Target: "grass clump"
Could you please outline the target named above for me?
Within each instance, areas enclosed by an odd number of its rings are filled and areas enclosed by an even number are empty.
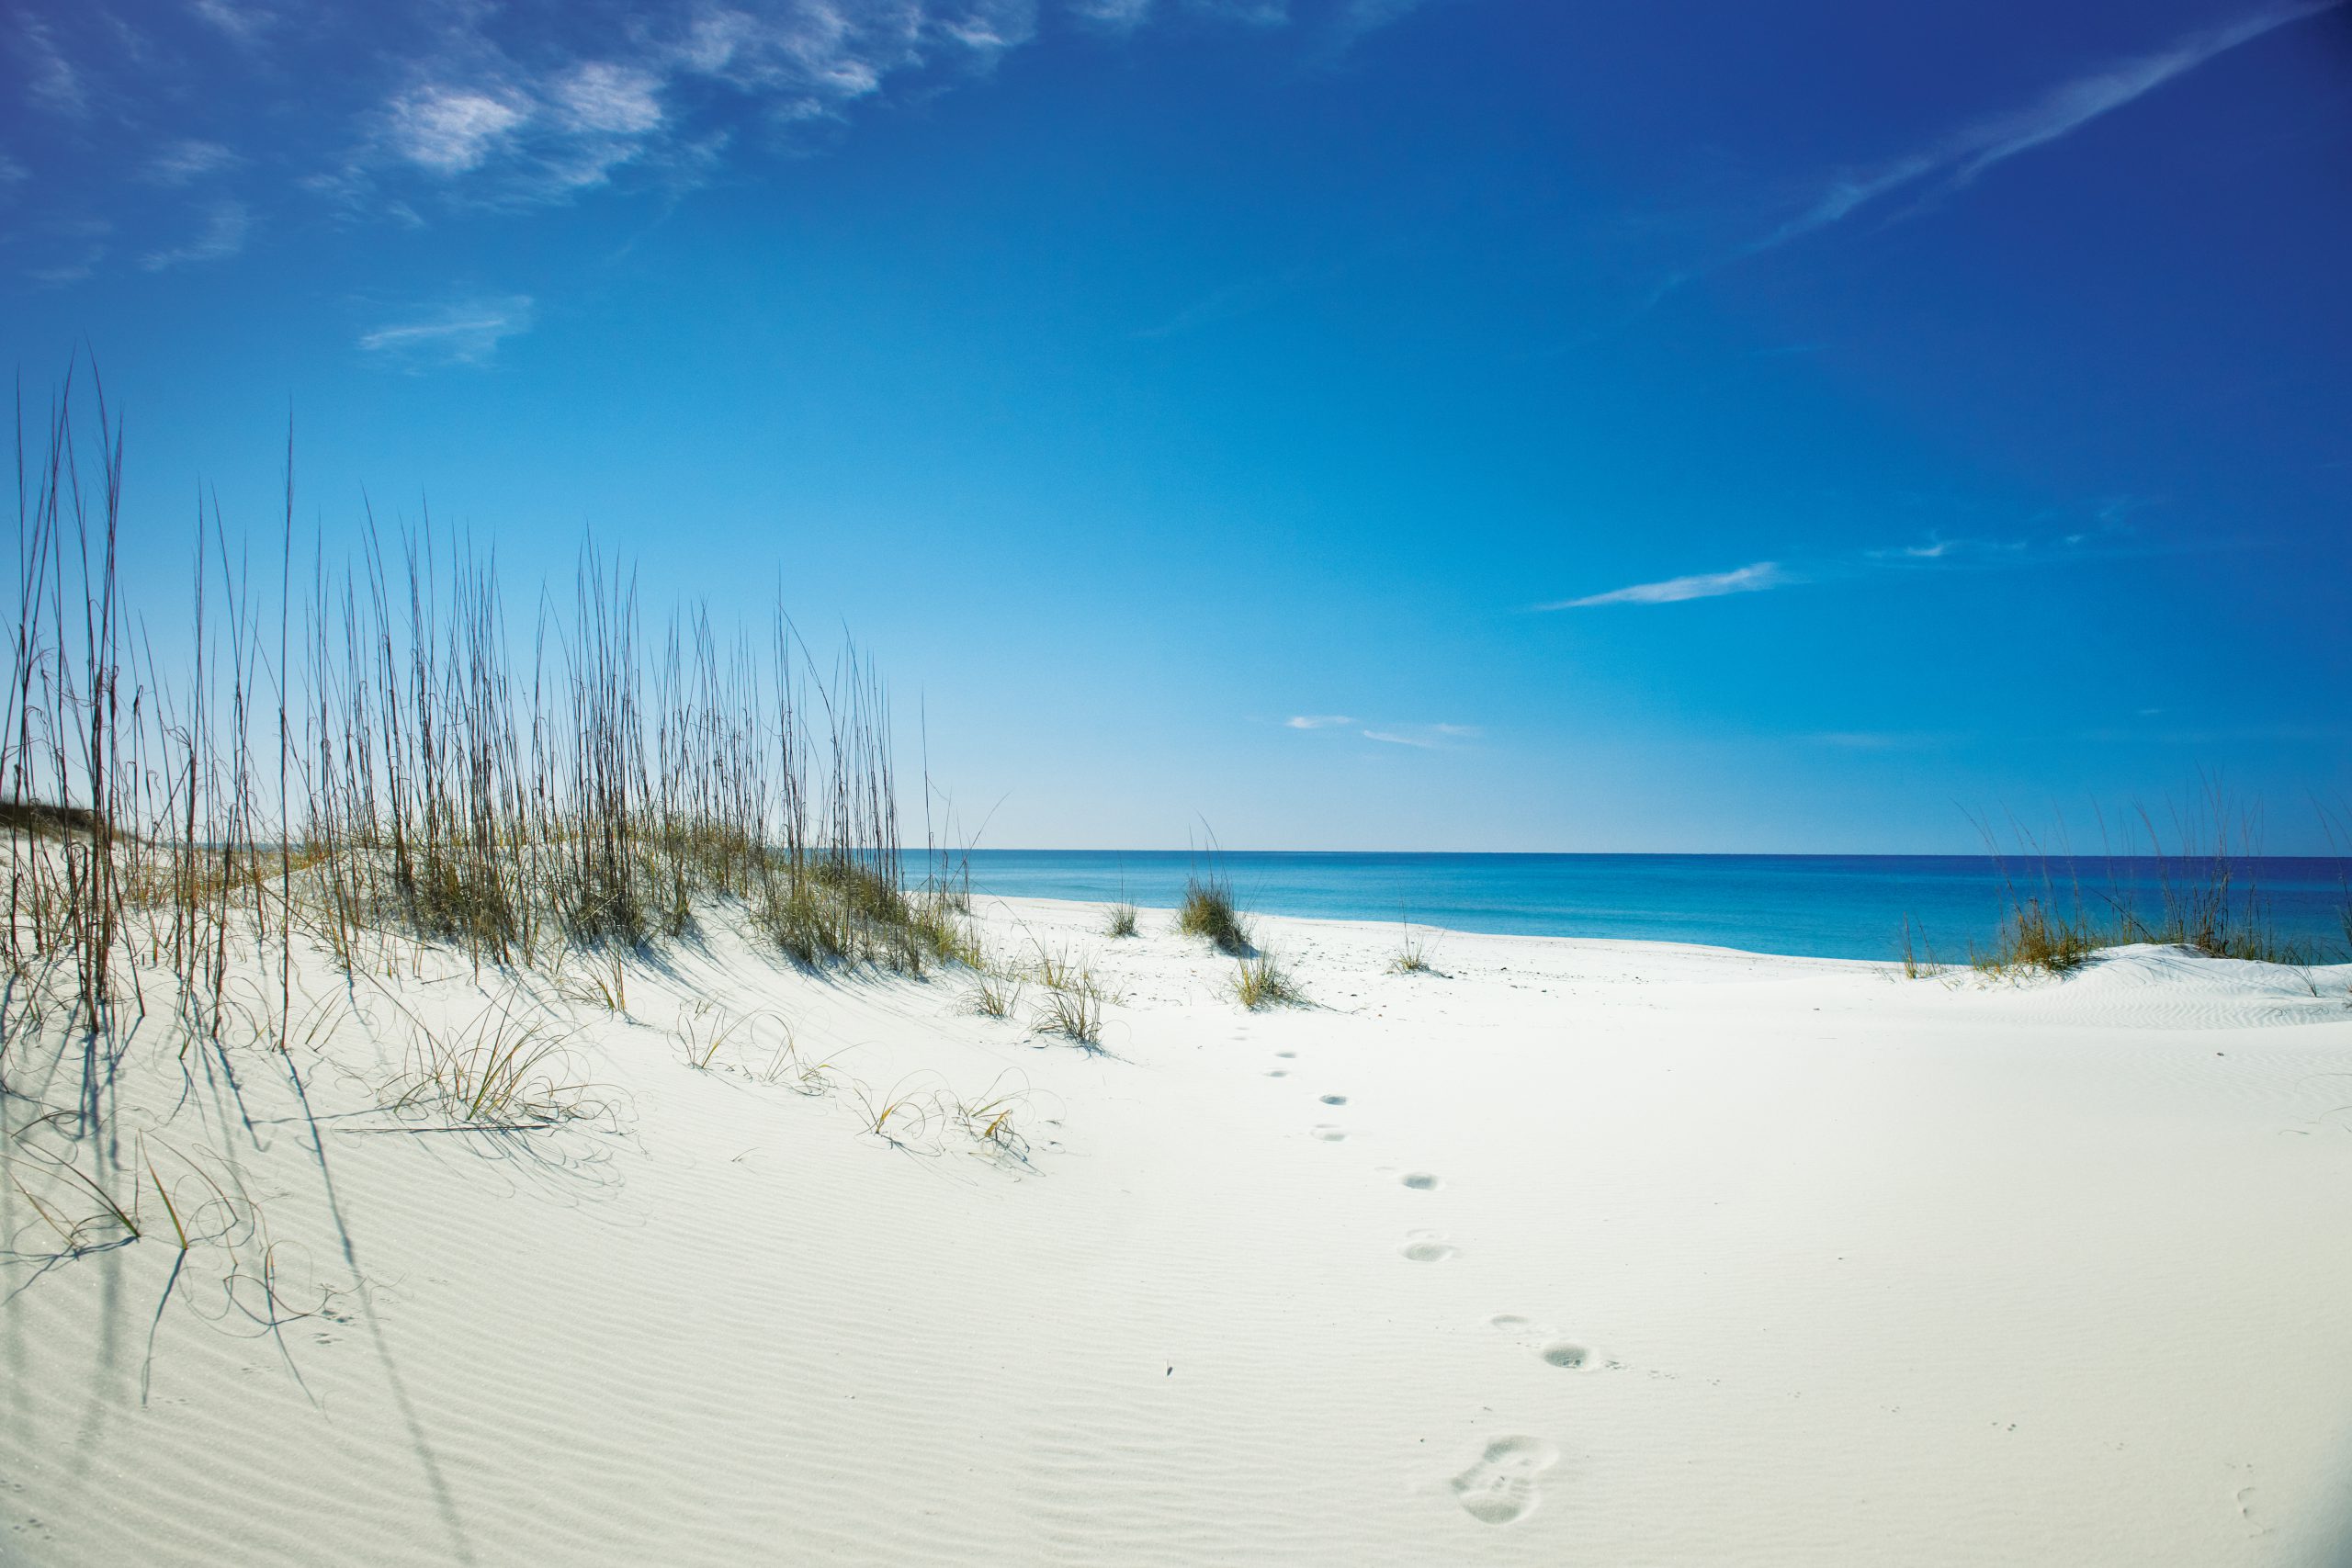
[[[1432,972],[1426,944],[1414,937],[1408,920],[1404,924],[1399,948],[1391,960],[1389,967],[1391,973],[1408,976]]]
[[[1047,989],[1032,1020],[1038,1032],[1062,1036],[1083,1047],[1099,1050],[1103,1020],[1102,998],[1091,988]]]
[[[1945,965],[1935,958],[1932,946],[1928,943],[1924,926],[1918,926],[1917,940],[1914,935],[1915,922],[1907,914],[1903,922],[1900,948],[1900,961],[1905,977],[1911,979],[1940,977],[1945,972]]]
[[[1206,939],[1219,951],[1236,957],[1249,957],[1254,954],[1247,922],[1236,904],[1230,881],[1216,873],[1189,877],[1179,912],[1177,928],[1184,934]]]
[[[1271,954],[1261,954],[1239,963],[1232,985],[1235,995],[1244,1007],[1252,1011],[1276,1006],[1304,1006],[1308,999],[1288,971]]]
[[[1104,1005],[1123,998],[1102,984],[1088,965],[1072,959],[1065,949],[1050,948],[1040,939],[1025,975],[1043,987],[1043,995],[1033,1015],[1033,1027],[1043,1032],[1060,1035],[1082,1045],[1099,1048]]]
[[[1138,910],[1133,903],[1122,900],[1110,906],[1106,912],[1106,934],[1113,939],[1130,938],[1138,936]]]
[[[588,1086],[571,1077],[561,1038],[539,1022],[522,1017],[508,1000],[492,1001],[467,1030],[442,1033],[420,1025],[407,1070],[388,1097],[390,1110],[403,1112],[422,1112],[447,1125],[501,1130],[543,1128],[591,1113]]]
[[[2035,971],[2062,976],[2081,968],[2106,948],[2139,943],[2182,948],[2202,955],[2304,968],[2321,960],[2321,953],[2283,934],[2257,879],[2256,818],[2234,807],[2217,784],[2210,784],[2184,807],[2174,807],[2169,834],[2144,807],[2137,812],[2137,830],[2126,824],[2120,844],[2106,856],[2106,878],[2086,887],[2070,855],[2048,856],[2020,829],[2019,848],[2037,862],[2040,891],[2020,891],[1996,849],[2008,905],[1991,949],[1970,952],[1973,967],[1992,976]],[[1922,966],[1912,951],[1905,930],[1905,973],[1938,971],[1931,959]]]
[[[982,1016],[1001,1020],[1009,1019],[1016,1010],[1023,988],[1022,980],[1014,974],[985,970],[981,973],[973,998],[973,1006]]]
[[[2038,899],[2028,898],[2016,905],[2003,921],[1993,949],[1972,954],[1972,964],[1981,972],[1996,975],[2033,969],[2059,976],[2073,973],[2090,961],[2103,944],[2086,919],[2052,914]],[[1910,975],[1917,966],[1906,957],[1905,972]]]

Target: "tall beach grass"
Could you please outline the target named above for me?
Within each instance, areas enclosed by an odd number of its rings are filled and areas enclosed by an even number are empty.
[[[179,552],[123,515],[124,427],[95,380],[67,380],[36,437],[17,409],[17,618],[0,728],[0,840],[7,917],[0,925],[0,1158],[62,1159],[103,1190],[124,1174],[111,1121],[124,1043],[141,1027],[205,1052],[290,1043],[297,964],[317,958],[352,974],[389,975],[420,942],[460,952],[477,968],[561,970],[567,958],[690,938],[699,908],[723,899],[793,962],[913,970],[975,955],[954,886],[910,886],[902,856],[890,703],[872,662],[854,647],[820,659],[778,609],[757,634],[721,629],[700,605],[648,618],[628,570],[584,547],[564,601],[538,592],[523,624],[511,617],[493,555],[430,525],[386,529],[370,514],[347,565],[297,548],[290,441],[286,506],[260,567],[209,505],[180,536],[187,574],[181,602],[134,606],[123,566]],[[453,1055],[422,1081],[447,1080],[469,1111],[495,1098],[537,1045],[495,1051],[487,1079]]]

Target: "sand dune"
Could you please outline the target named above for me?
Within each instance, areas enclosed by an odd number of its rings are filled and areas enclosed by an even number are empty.
[[[1392,975],[1393,927],[1262,919],[1315,1005],[1247,1013],[1227,991],[1232,966],[1147,910],[1141,939],[1109,941],[1087,906],[982,901],[996,953],[1067,951],[1112,994],[1100,1054],[973,1010],[970,976],[821,978],[772,959],[714,912],[698,942],[627,967],[622,1014],[582,976],[516,985],[435,954],[349,987],[323,964],[298,976],[295,1049],[175,1060],[176,1041],[132,1039],[121,1115],[165,1191],[242,1190],[268,1235],[187,1249],[149,1236],[45,1271],[11,1265],[0,1345],[0,1562],[37,1564],[361,1563],[2321,1563],[2351,1548],[2352,968],[2299,972],[2127,949],[2064,981],[1904,980],[1891,967],[1645,944],[1440,935],[1430,974]],[[547,1028],[576,1117],[532,1133],[476,1132],[382,1109],[424,1029],[451,1039],[510,1015]],[[22,1243],[34,1221],[15,1192],[5,1218]]]

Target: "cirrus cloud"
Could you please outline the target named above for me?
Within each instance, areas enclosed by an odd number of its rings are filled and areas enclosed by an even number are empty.
[[[1690,575],[1634,585],[1539,605],[1538,609],[1548,611],[1620,604],[1659,604],[1769,590],[1805,581],[1772,560],[1764,560],[1724,571]]]

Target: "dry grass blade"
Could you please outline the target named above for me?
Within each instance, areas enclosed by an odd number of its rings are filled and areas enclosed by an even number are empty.
[[[731,1044],[738,1046],[737,1056],[745,1062],[760,1056],[759,1037],[763,1025],[775,1031],[781,1042],[777,1049],[766,1056],[771,1069],[797,1055],[790,1027],[782,1016],[767,1009],[739,1015],[714,1002],[700,999],[682,1010],[673,1032],[685,1065],[701,1072],[718,1068],[749,1073],[740,1063],[721,1063],[719,1054]],[[781,1071],[769,1073],[770,1077],[782,1077]]]

